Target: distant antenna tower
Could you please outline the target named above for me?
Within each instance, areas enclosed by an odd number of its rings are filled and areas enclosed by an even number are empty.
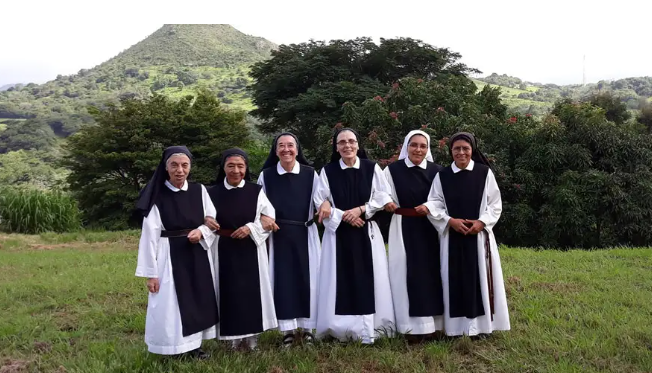
[[[582,85],[585,86],[586,84],[586,57],[584,54],[583,59],[583,78]]]

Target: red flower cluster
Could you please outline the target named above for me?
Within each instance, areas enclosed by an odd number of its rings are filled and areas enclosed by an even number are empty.
[[[511,117],[509,120],[510,123],[516,123],[517,121],[517,117]]]
[[[445,113],[445,109],[442,107],[438,107],[436,111],[438,113]]]
[[[423,79],[419,79],[418,78],[417,83],[422,83],[423,81]]]
[[[379,141],[378,139],[377,144],[381,149],[384,149],[386,146],[384,142],[380,140]]]
[[[520,184],[514,184],[514,186],[517,190],[521,190],[522,189]]]
[[[428,124],[424,124],[426,125],[422,125],[421,127],[422,131],[423,129],[427,129],[428,128]]]
[[[398,115],[396,112],[390,112],[389,115],[391,117],[394,119],[397,119]]]
[[[384,102],[384,99],[380,96],[375,96],[377,97],[372,98],[376,101]]]
[[[339,129],[343,128],[343,124],[341,122],[337,123],[334,127],[334,129]]]
[[[398,89],[399,87],[399,83],[397,82],[392,84],[392,89]]]
[[[448,140],[447,138],[444,138],[439,140],[438,145],[439,149],[443,149],[446,145]]]
[[[526,117],[530,118],[531,116],[532,118],[532,114],[528,113],[527,112]]]

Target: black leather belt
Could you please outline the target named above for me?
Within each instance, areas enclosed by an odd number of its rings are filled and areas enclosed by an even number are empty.
[[[314,223],[314,219],[311,219],[305,222],[289,220],[282,219],[278,219],[274,221],[278,224],[284,224],[302,226],[309,227]]]
[[[176,237],[187,237],[188,235],[193,229],[183,229],[185,230],[181,230],[171,231],[167,230],[161,231],[161,237],[163,238]]]

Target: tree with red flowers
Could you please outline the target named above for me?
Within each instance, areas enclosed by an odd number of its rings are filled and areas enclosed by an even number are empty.
[[[468,85],[472,83],[466,78],[466,74],[480,72],[459,62],[461,55],[444,48],[438,48],[410,38],[382,39],[378,46],[369,38],[359,38],[352,40],[337,40],[327,43],[318,41],[280,46],[277,51],[272,52],[272,58],[254,65],[250,73],[254,81],[250,88],[253,101],[257,108],[251,113],[264,121],[259,127],[263,133],[275,134],[283,130],[290,130],[298,136],[309,158],[313,159],[318,167],[326,162],[330,153],[330,140],[334,124],[339,121],[347,107],[343,104],[359,105],[369,98],[382,105],[388,92],[401,78],[414,77],[425,83],[432,82],[446,83],[450,77],[457,77]],[[397,111],[394,119],[387,114],[387,119],[401,121],[401,114]]]

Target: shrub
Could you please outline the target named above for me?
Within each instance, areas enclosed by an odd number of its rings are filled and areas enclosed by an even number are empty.
[[[0,227],[3,231],[15,233],[33,234],[51,231],[58,232],[66,232],[75,231],[81,228],[81,215],[76,202],[70,195],[60,191],[47,191],[30,188],[1,188],[0,193]]]

